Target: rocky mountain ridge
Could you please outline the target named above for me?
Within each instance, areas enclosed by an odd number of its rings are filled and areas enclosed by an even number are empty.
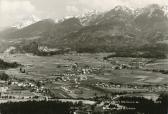
[[[167,10],[167,6],[161,6],[153,4],[144,8],[138,9],[133,9],[123,6],[117,6],[109,11],[100,13],[101,12],[94,11],[84,15],[67,18],[64,18],[63,20],[56,22],[50,19],[42,20],[23,28],[18,30],[14,30],[6,33],[0,33],[0,38],[7,39],[16,39],[20,38],[22,43],[18,43],[13,45],[21,46],[30,42],[35,42],[40,45],[47,46],[50,48],[70,48],[73,50],[83,52],[93,51],[94,52],[120,51],[127,50],[136,49],[141,50],[144,46],[148,45],[150,50],[150,46],[153,48],[164,44],[164,49],[157,49],[165,52],[166,48],[165,47],[164,40],[168,40],[168,23]],[[157,48],[163,48],[162,46]],[[162,42],[162,44],[159,43]]]

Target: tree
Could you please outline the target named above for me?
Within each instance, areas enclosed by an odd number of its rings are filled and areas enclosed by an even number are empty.
[[[1,73],[0,76],[0,80],[2,80],[6,81],[10,78],[9,77],[6,73]]]

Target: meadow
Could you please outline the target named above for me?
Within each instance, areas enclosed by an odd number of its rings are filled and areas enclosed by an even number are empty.
[[[58,74],[68,72],[70,72],[71,69],[70,69],[73,64],[78,63],[80,67],[86,65],[92,68],[97,68],[104,69],[100,72],[101,73],[88,75],[88,77],[91,77],[92,79],[99,80],[118,82],[125,83],[137,83],[142,84],[146,83],[163,84],[168,82],[168,76],[165,74],[158,73],[150,71],[146,71],[139,69],[129,69],[115,70],[111,70],[114,65],[107,61],[103,60],[103,57],[108,54],[104,54],[102,53],[96,54],[90,54],[84,53],[86,54],[72,54],[58,55],[46,57],[39,56],[35,56],[28,54],[19,54],[2,56],[0,57],[6,61],[15,61],[25,66],[26,72],[27,73],[21,73],[19,72],[19,68],[15,69],[9,69],[5,72],[11,75],[11,76],[23,79],[27,79],[42,80],[55,78],[54,74]],[[165,60],[155,60],[154,62],[146,64],[144,68],[151,68],[166,69],[168,65],[168,59],[163,59]],[[126,63],[131,60],[129,59],[131,58],[114,58],[114,61],[118,61],[125,64]]]

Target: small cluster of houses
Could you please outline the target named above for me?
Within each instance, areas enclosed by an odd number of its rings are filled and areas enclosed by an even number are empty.
[[[13,90],[8,88],[10,88],[10,86],[16,88],[20,89],[17,91],[23,92],[21,91],[27,90],[31,93],[35,93],[39,95],[41,95],[47,93],[48,89],[42,86],[38,87],[36,83],[31,82],[27,81],[23,82],[25,81],[10,80],[7,82],[9,86],[8,86],[2,87],[0,89],[0,93],[4,95],[2,96],[5,97],[9,98],[10,97],[15,98],[20,98],[20,96],[18,97],[18,95],[14,96],[15,95],[10,95],[9,97],[8,92],[10,91],[12,92]],[[26,98],[33,98],[34,96],[35,95],[31,96],[25,96],[27,95],[21,97]]]
[[[66,75],[62,76],[58,76],[55,78],[56,79],[52,81],[59,82],[72,82],[78,84],[79,84],[79,82],[87,80],[89,78],[85,75]]]
[[[14,91],[9,88],[10,87],[5,86],[4,87],[0,87],[0,98],[3,99],[31,99],[35,96],[25,95],[21,95],[21,91]],[[22,86],[19,84],[18,82],[18,86]]]
[[[64,64],[64,67],[70,67],[69,70],[69,72],[59,73],[55,74],[51,74],[51,75],[56,77],[55,80],[56,81],[60,81],[67,82],[69,81],[77,83],[78,82],[83,81],[88,79],[87,75],[91,73],[92,70],[89,68],[84,68],[80,67],[76,64],[72,64],[74,65],[67,65],[65,66]],[[60,66],[59,64],[59,67],[62,67],[62,65]]]
[[[46,46],[38,46],[38,49],[37,49],[39,52],[39,54],[44,56],[48,55],[52,55],[63,54],[68,53],[72,50],[69,48],[62,49],[54,48],[50,48]]]
[[[38,49],[39,51],[46,52],[52,52],[59,51],[59,49],[53,48],[49,48],[46,46],[39,46]]]
[[[121,85],[119,84],[112,84],[112,85],[108,83],[100,82],[98,82],[94,85],[98,87],[108,88],[113,87],[117,88],[121,88]]]
[[[51,74],[51,76],[55,76],[55,78],[56,76],[55,81],[62,81],[66,82],[69,81],[73,82],[72,81],[76,83],[81,81],[88,80],[88,75],[95,74],[100,74],[98,73],[103,72],[102,66],[97,67],[93,67],[86,65],[78,63],[74,63],[76,64],[68,65],[57,65],[58,68],[66,67],[68,69],[67,72],[61,73]]]
[[[150,89],[148,87],[144,87],[139,85],[135,85],[123,84],[117,84],[109,83],[101,82],[97,82],[95,85],[95,86],[103,88],[119,88],[117,89],[122,88],[136,89]]]
[[[109,60],[109,62],[113,65],[115,65],[111,68],[114,70],[130,69],[141,69],[146,65],[149,60],[144,59],[146,60],[141,59],[143,60],[136,59],[132,59],[130,60],[129,60],[126,62],[115,60]]]
[[[112,70],[116,70],[129,69],[142,69],[144,65],[140,63],[134,63],[134,62],[130,64],[117,64],[112,67]]]
[[[110,89],[111,88],[121,89],[119,88],[137,90],[135,89],[139,90],[137,89],[142,90],[147,90],[149,92],[154,92],[163,91],[167,91],[168,87],[168,84],[167,86],[163,85],[162,86],[160,85],[140,85],[130,84],[132,85],[128,84],[120,84],[110,83],[100,82],[95,83],[97,84],[92,84],[97,87]]]
[[[102,101],[101,103],[97,104],[97,108],[98,107],[102,110],[121,110],[126,109],[126,107],[119,104],[114,101],[106,100],[108,101]]]
[[[61,86],[61,89],[66,92],[71,93],[73,92],[68,88],[64,86]]]
[[[13,81],[11,82],[10,82],[12,86],[17,85],[15,86],[26,88],[31,88],[36,87],[36,85],[30,82],[23,82]]]
[[[6,87],[0,87],[0,93],[4,93],[7,92],[8,88],[9,87],[4,86]]]

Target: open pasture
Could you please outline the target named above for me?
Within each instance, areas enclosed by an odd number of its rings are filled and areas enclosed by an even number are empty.
[[[70,69],[73,64],[78,63],[82,65],[86,65],[92,68],[102,68],[105,70],[102,70],[100,74],[92,75],[92,78],[103,81],[104,80],[120,82],[125,83],[140,83],[138,84],[145,83],[149,83],[160,84],[167,83],[168,81],[168,76],[165,74],[158,73],[150,71],[145,71],[138,69],[134,69],[110,70],[113,66],[114,65],[107,61],[103,61],[103,53],[101,54],[74,54],[58,55],[47,57],[43,57],[35,56],[27,54],[20,54],[7,56],[3,57],[4,60],[9,61],[15,61],[24,65],[25,65],[26,71],[27,73],[24,74],[19,72],[19,69],[10,69],[6,71],[9,74],[18,78],[22,78],[35,79],[37,80],[54,78],[53,74],[56,74],[70,72]],[[168,60],[166,59],[164,60],[157,60],[152,63],[149,64],[145,67],[156,67],[161,69],[164,68],[168,68]],[[118,58],[120,59],[115,58],[114,60],[117,61],[124,61],[124,64],[125,63],[131,59],[129,58]]]

